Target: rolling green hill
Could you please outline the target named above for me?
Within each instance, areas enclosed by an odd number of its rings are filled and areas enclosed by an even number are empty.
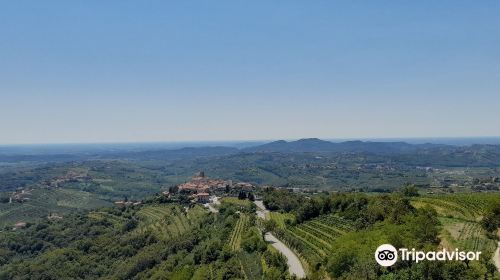
[[[417,279],[424,278],[430,268],[438,279],[476,279],[485,273],[490,277],[495,276],[495,268],[491,260],[497,242],[483,227],[483,216],[496,217],[490,214],[494,206],[500,210],[500,193],[470,193],[431,195],[419,197],[406,196],[400,192],[385,194],[339,193],[310,195],[306,198],[280,190],[267,189],[264,193],[264,204],[272,206],[273,210],[269,215],[271,221],[265,223],[267,228],[293,249],[307,267],[308,273],[314,279],[338,278],[343,279],[373,279],[390,277],[406,279],[409,273]],[[483,260],[469,263],[457,262],[441,262],[433,266],[424,262],[419,264],[399,263],[389,270],[381,269],[374,259],[373,254],[378,246],[387,243],[399,248],[415,248],[430,251],[444,248],[451,250],[481,251]]]
[[[269,273],[284,280],[288,275],[285,259],[274,252],[269,251],[266,244],[261,240],[253,219],[250,219],[251,212],[238,214],[242,207],[229,203],[222,203],[219,214],[211,213],[200,205],[182,205],[175,203],[157,203],[152,197],[148,202],[138,205],[126,207],[111,207],[75,214],[68,214],[61,219],[47,220],[40,220],[22,229],[0,231],[0,279],[187,279],[269,279]]]
[[[449,249],[453,249],[457,248],[478,251],[489,252],[493,251],[496,246],[496,242],[486,237],[486,233],[480,223],[486,211],[491,208],[496,204],[500,205],[500,193],[460,193],[462,194],[438,195],[430,195],[414,199],[412,203],[415,207],[430,207],[436,210],[442,223],[441,240],[441,245]]]
[[[36,189],[32,191],[30,196],[26,196],[31,200],[24,202],[0,203],[0,227],[11,226],[17,221],[32,222],[42,219],[46,219],[46,216],[53,213],[63,216],[66,214],[81,210],[87,210],[111,205],[112,204],[99,198],[97,195],[87,192],[69,189]]]

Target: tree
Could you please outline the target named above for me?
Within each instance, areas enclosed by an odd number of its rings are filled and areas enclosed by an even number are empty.
[[[252,235],[246,238],[242,241],[241,246],[244,250],[250,253],[256,251],[265,251],[267,245],[258,235],[252,234]]]
[[[247,196],[245,192],[244,191],[240,191],[238,195],[238,199],[243,200],[247,198]]]
[[[253,193],[249,193],[248,195],[248,199],[251,201],[255,201],[255,195],[254,197]]]
[[[305,205],[298,209],[297,214],[297,220],[299,223],[316,217],[320,215],[321,210],[321,206],[315,201],[309,200]]]
[[[170,192],[168,193],[174,194],[178,192],[178,186],[170,186],[168,191]]]
[[[415,236],[422,244],[426,243],[433,244],[437,244],[439,241],[438,237],[439,233],[438,225],[440,224],[439,220],[437,219],[437,215],[435,210],[431,208],[423,208],[418,210],[416,215],[411,217],[408,223],[408,229],[412,231],[415,235]]]
[[[276,221],[274,220],[266,220],[268,221],[264,221],[264,232],[267,232],[274,231],[274,230],[277,226]]]
[[[490,235],[494,236],[495,231],[499,228],[500,228],[500,203],[497,203],[487,211],[482,220],[481,223],[483,227]]]
[[[6,194],[1,194],[0,192],[0,203],[8,203],[10,201],[10,197]]]
[[[401,191],[404,196],[409,197],[418,197],[419,195],[418,189],[415,185],[411,184],[412,185],[407,185],[402,188]]]
[[[127,232],[137,227],[138,223],[137,220],[132,218],[133,219],[130,219],[124,224],[122,228],[122,232]]]

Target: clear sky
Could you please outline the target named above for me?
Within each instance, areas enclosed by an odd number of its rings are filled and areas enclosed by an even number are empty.
[[[267,139],[314,137],[330,138],[472,136],[499,136],[500,130],[500,1],[420,0],[412,1],[301,1],[284,0],[170,1],[16,1],[2,1],[0,9],[0,143],[47,143]]]

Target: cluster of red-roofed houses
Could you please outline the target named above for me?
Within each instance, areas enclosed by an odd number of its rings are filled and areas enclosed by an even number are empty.
[[[203,171],[194,175],[190,181],[184,183],[178,186],[179,192],[191,194],[196,201],[202,203],[208,203],[211,195],[216,192],[222,192],[235,189],[249,192],[253,190],[254,188],[253,184],[241,182],[237,183],[233,183],[232,180],[213,179],[206,177]],[[165,195],[170,195],[170,193],[164,192]]]
[[[201,203],[210,203],[210,197],[217,194],[230,195],[237,196],[237,191],[251,192],[255,189],[254,185],[244,182],[233,183],[232,180],[213,179],[206,177],[203,171],[197,173],[188,181],[177,186],[178,192],[190,195],[194,201]],[[118,206],[124,207],[132,205],[138,205],[142,203],[139,201],[132,201],[123,200],[114,202]],[[162,192],[162,195],[169,198],[176,194],[166,190]]]

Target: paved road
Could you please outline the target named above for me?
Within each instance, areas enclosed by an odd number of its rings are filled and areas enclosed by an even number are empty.
[[[206,207],[213,213],[218,213],[219,211],[212,205],[219,205],[220,203],[220,202],[216,196],[212,196],[211,199],[210,197],[211,203],[208,203],[202,204]]]
[[[206,207],[211,211],[209,212],[215,213],[219,213],[219,210],[213,206],[215,205],[219,205],[220,203],[219,198],[214,195],[215,196],[210,197],[210,203],[206,203],[202,205]]]
[[[497,268],[497,269],[500,273],[500,242],[498,242],[498,246],[493,258],[494,258],[494,263]]]
[[[212,195],[211,200],[214,205],[219,205],[222,203],[219,201],[219,197],[215,196],[213,196]]]
[[[203,205],[207,208],[208,208],[209,211],[213,213],[218,213],[219,211],[210,204],[208,203],[204,204]]]
[[[283,243],[272,234],[269,232],[265,234],[265,240],[270,243],[275,248],[279,251],[287,258],[287,262],[289,269],[290,275],[294,275],[298,278],[306,278],[305,272],[300,261],[296,255]]]
[[[278,239],[271,233],[267,232],[264,237],[265,241],[269,242],[272,246],[280,252],[287,258],[287,262],[289,269],[290,274],[294,275],[298,278],[306,278],[305,271],[299,259],[292,250],[283,243]],[[268,219],[268,215],[269,211],[265,207],[262,201],[254,201],[257,207],[257,216],[265,220]]]
[[[266,220],[267,218],[267,213],[269,213],[269,210],[266,209],[262,201],[254,201],[255,205],[257,206],[257,210],[256,212],[258,217],[263,219]]]

